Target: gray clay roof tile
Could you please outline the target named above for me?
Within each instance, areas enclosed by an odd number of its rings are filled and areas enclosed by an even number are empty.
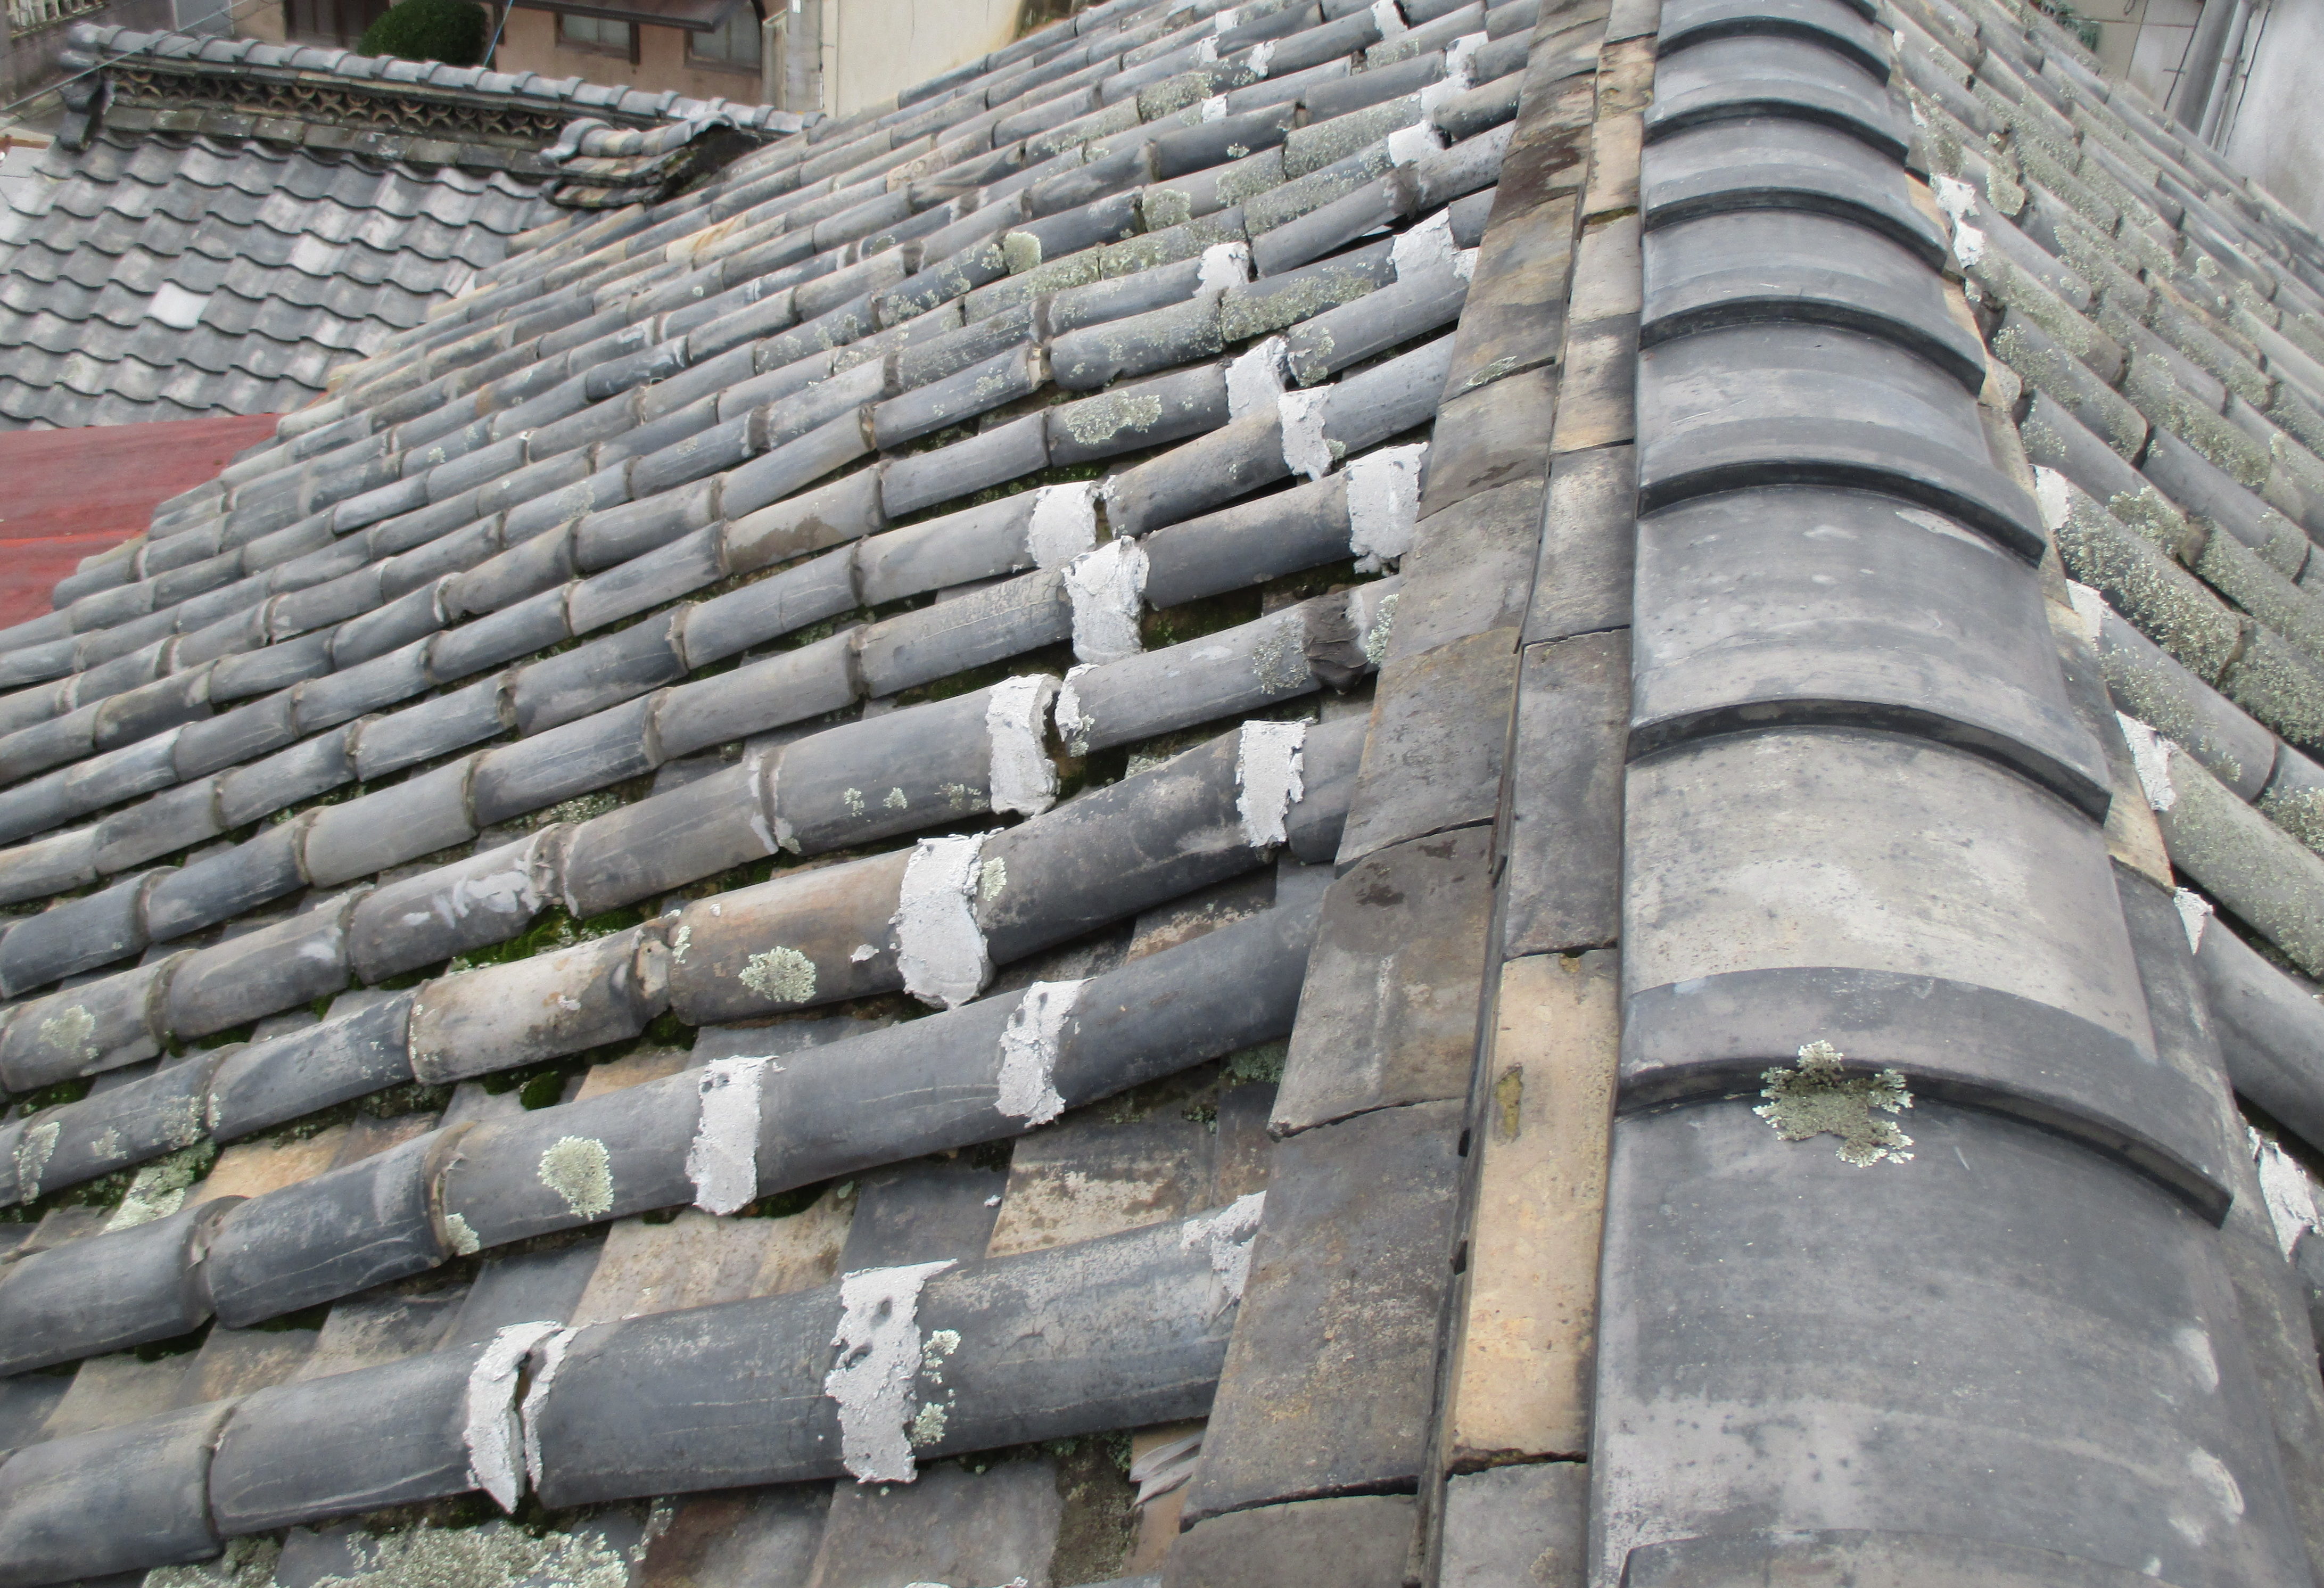
[[[78,30],[88,59],[386,79],[589,109],[556,150],[490,169],[433,134],[401,162],[89,119],[0,262],[0,414],[21,425],[279,411],[276,435],[59,585],[56,614],[0,635],[0,1580],[27,1587],[210,1557],[218,1588],[355,1582],[694,1583],[1389,1584],[1437,1547],[1448,1586],[1555,1557],[1563,1584],[1861,1572],[2075,1583],[2143,1565],[2188,1587],[2306,1581],[2324,1414],[2301,1275],[2324,1272],[2307,1172],[2234,1112],[2324,1151],[2324,641],[2310,543],[2324,509],[2324,243],[2006,0],[1507,0],[1501,5],[1112,0],[843,120],[271,46]],[[1843,1429],[1858,1456],[1809,1472],[1805,1424]],[[524,1522],[436,1525],[455,1495]]]

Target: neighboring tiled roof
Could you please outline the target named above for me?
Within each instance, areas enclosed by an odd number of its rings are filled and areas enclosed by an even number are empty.
[[[2324,1009],[2319,853],[2324,645],[2312,623],[2324,253],[2266,199],[2098,79],[2052,23],[1987,0],[1191,4],[1111,0],[886,105],[750,152],[682,197],[562,219],[366,360],[0,643],[0,898],[21,909],[0,937],[0,1180],[23,1209],[0,1291],[0,1588],[220,1560],[146,1582],[669,1584],[1724,1584],[1744,1581],[2297,1583],[2324,1555],[2324,1396],[2300,1274],[2324,1266],[2303,1169],[2236,1113],[2324,1149]]]
[[[83,424],[287,411],[320,394],[333,368],[374,351],[509,253],[513,239],[567,208],[606,208],[660,196],[764,136],[796,130],[800,120],[765,108],[313,49],[79,25],[66,64],[103,69],[68,86],[68,126],[41,163],[34,203],[0,216],[0,423]]]
[[[54,144],[42,162],[44,205],[0,218],[8,229],[0,292],[0,409],[12,421],[71,425],[289,411],[322,393],[331,370],[377,347],[505,254],[511,237],[555,216],[536,183],[450,167],[424,167],[199,136],[121,135],[106,131],[77,152]]]

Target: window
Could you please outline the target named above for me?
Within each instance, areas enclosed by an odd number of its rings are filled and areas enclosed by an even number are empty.
[[[387,0],[288,0],[285,21],[289,36],[292,41],[354,48],[367,28],[388,10]],[[191,13],[198,8],[189,6],[183,8]]]
[[[560,46],[602,53],[620,54],[636,64],[639,59],[635,27],[632,23],[559,13],[558,19],[558,42]]]
[[[761,20],[754,4],[736,4],[721,24],[711,32],[689,33],[689,53],[693,63],[739,69],[758,70],[761,60]]]

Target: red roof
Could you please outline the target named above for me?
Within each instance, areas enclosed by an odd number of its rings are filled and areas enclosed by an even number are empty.
[[[279,416],[261,413],[124,425],[0,432],[0,626],[23,622],[51,610],[51,590],[82,560],[145,529],[155,504],[217,475],[237,453],[271,435]]]

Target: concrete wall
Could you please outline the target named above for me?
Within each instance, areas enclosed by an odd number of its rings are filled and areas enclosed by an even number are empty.
[[[111,0],[110,4],[10,40],[0,85],[0,102],[11,101],[53,85],[65,75],[59,59],[64,51],[70,24],[80,21],[145,30],[167,30],[174,25],[173,0]],[[42,123],[54,112],[58,102],[49,99],[22,108],[18,119]]]
[[[1004,45],[1013,37],[1020,0],[808,0],[822,6],[824,62],[831,101],[825,108],[844,115]]]
[[[2273,0],[2255,49],[2248,53],[2249,73],[2228,108],[2229,122],[2222,152],[2232,165],[2251,176],[2312,226],[2324,231],[2324,0]]]

